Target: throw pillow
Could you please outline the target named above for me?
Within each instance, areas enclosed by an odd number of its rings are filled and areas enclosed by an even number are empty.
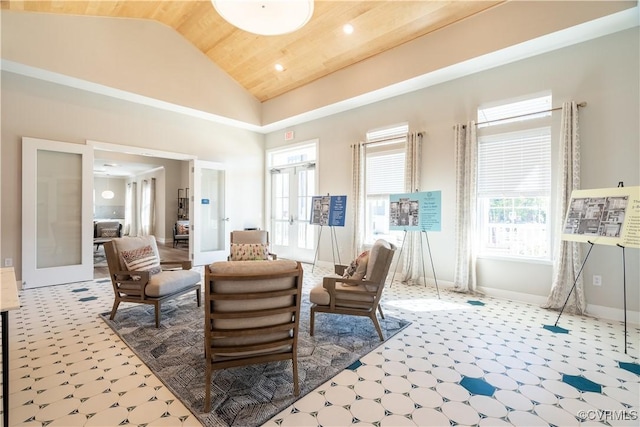
[[[101,231],[101,237],[118,237],[118,229],[116,228],[103,228]]]
[[[177,226],[177,234],[180,235],[185,235],[189,234],[189,224],[184,224],[178,223]]]
[[[269,252],[266,244],[245,244],[232,243],[231,248],[230,261],[256,260],[267,260]]]
[[[120,251],[127,270],[132,271],[148,271],[152,275],[160,273],[161,269],[160,263],[158,258],[150,245],[148,245],[143,247],[131,250]],[[134,280],[140,280],[140,276],[131,275]]]
[[[369,251],[364,251],[354,260],[350,264],[348,268],[346,269],[343,277],[356,280],[362,280],[365,276],[369,255]]]

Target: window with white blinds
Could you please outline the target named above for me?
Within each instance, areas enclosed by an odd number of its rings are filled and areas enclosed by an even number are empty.
[[[404,186],[405,154],[404,150],[389,150],[391,151],[377,152],[371,154],[367,154],[366,161],[366,191],[368,195],[383,194],[391,194],[404,192]]]
[[[478,197],[532,197],[547,196],[551,189],[551,141],[550,128],[546,127],[481,137],[478,141],[478,183],[477,193]]]
[[[478,123],[477,172],[477,234],[479,238],[479,255],[486,256],[549,260],[551,252],[549,218],[551,187],[551,94],[539,94],[507,102],[497,103],[479,108],[477,118],[491,123]]]
[[[406,146],[408,124],[404,123],[367,132],[367,143],[365,147],[365,188],[366,198],[364,219],[365,223],[365,244],[373,244],[379,237],[394,242],[398,239],[397,232],[389,231],[389,195],[404,192]]]

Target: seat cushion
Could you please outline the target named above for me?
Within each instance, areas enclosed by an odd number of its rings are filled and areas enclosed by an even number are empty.
[[[366,290],[363,285],[350,286],[346,286],[340,282],[336,282],[336,290],[342,291],[339,296],[342,301],[373,302],[374,297],[368,294],[365,294]],[[324,288],[322,284],[314,286],[310,292],[310,302],[314,304],[326,306],[330,304],[330,293]],[[343,302],[339,306],[350,307],[349,302]]]
[[[169,271],[163,271],[157,274],[151,276],[148,284],[145,289],[145,295],[149,297],[162,297],[185,289],[200,282],[201,280],[201,276],[199,272],[192,270],[171,270]]]

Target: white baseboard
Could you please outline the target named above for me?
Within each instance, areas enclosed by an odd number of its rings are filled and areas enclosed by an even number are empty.
[[[546,303],[548,297],[499,289],[484,287],[478,288],[478,290],[489,296],[521,302],[539,305],[541,306]],[[587,304],[586,311],[587,316],[603,319],[617,321],[624,321],[624,309],[595,305],[591,304]],[[627,310],[627,324],[636,325],[640,325],[640,312]]]
[[[619,321],[624,321],[624,316],[625,314],[623,309],[587,304],[586,314],[593,317],[610,320]],[[634,326],[640,325],[640,312],[627,310],[626,314],[627,324],[636,325]]]

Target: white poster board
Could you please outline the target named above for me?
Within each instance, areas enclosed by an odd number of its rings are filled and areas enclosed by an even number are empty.
[[[609,245],[620,245],[625,247],[640,248],[640,186],[583,190],[573,190],[565,221],[562,236],[562,240]]]

